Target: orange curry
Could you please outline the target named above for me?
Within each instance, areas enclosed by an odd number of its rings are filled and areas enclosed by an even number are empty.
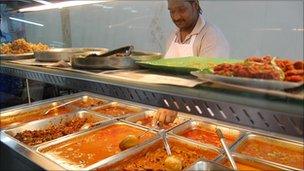
[[[251,162],[240,161],[236,161],[236,163],[238,170],[243,171],[261,171],[265,170],[269,171],[273,171],[280,170],[273,167],[264,165],[259,163],[260,164],[249,163]],[[223,165],[232,169],[232,167],[229,161],[226,161]]]
[[[80,108],[85,108],[99,106],[104,104],[106,102],[100,99],[89,97],[87,98],[83,98],[72,103],[70,104],[76,106]]]
[[[103,107],[93,110],[95,111],[102,114],[105,114],[113,116],[119,116],[129,114],[136,113],[140,112],[137,110],[132,108],[116,105],[111,105]]]
[[[304,149],[300,147],[294,147],[294,148],[287,144],[273,143],[268,142],[261,140],[249,140],[244,144],[237,149],[237,152],[255,157],[256,157],[274,162],[290,166],[301,169],[304,169]]]
[[[53,107],[53,106],[49,107],[33,110],[32,111],[22,112],[18,114],[10,116],[5,116],[1,117],[1,128],[8,126],[9,126],[12,124],[16,124],[26,123],[31,121],[43,119],[67,113],[72,112],[72,109],[66,106],[62,106],[52,110],[45,115],[44,114],[47,110]]]
[[[62,161],[62,163],[82,168],[86,167],[104,159],[113,155],[117,154],[121,151],[119,147],[119,143],[128,135],[132,134],[137,136],[141,135],[144,131],[127,125],[116,124],[98,130],[82,136],[54,145],[42,150],[46,155],[52,156]],[[152,133],[147,133],[142,137],[140,139],[140,143],[152,137]]]
[[[148,127],[152,127],[153,116],[145,116],[145,117],[140,119],[135,122],[137,123]],[[169,129],[176,125],[181,123],[182,121],[182,119],[176,118],[174,122],[172,123],[167,124],[163,124],[158,127],[161,129]]]
[[[203,127],[204,126],[197,126],[194,128],[188,129],[178,134],[185,137],[191,139],[198,141],[202,143],[205,143],[214,145],[218,147],[222,147],[221,146],[220,140],[215,131],[215,130],[213,131]],[[236,141],[237,137],[232,135],[228,135],[223,132],[223,134],[226,139],[226,143],[229,145],[231,145]]]
[[[163,145],[163,142],[161,141],[150,147],[133,156],[132,156],[125,160],[117,163],[107,168],[102,168],[99,170],[165,170],[164,164],[167,154]],[[217,152],[206,149],[204,149],[186,144],[179,142],[175,140],[170,140],[169,138],[169,143],[171,148],[172,154],[179,158],[182,163],[182,168],[185,169],[196,161],[200,158],[203,158],[207,160],[213,160],[218,154]]]

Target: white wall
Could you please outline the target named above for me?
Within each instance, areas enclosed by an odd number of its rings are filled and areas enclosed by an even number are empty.
[[[25,13],[24,16],[25,19],[33,22],[38,23],[43,25],[42,27],[40,26],[29,24],[24,24],[26,31],[26,36],[28,41],[35,42],[40,42],[45,43],[53,47],[61,47],[63,46],[62,42],[62,34],[61,23],[60,12],[57,10],[46,10],[48,11],[33,12],[29,13]]]
[[[242,58],[251,55],[260,55],[269,54],[294,59],[303,59],[303,1],[231,1],[220,0],[216,1],[201,1],[201,5],[208,20],[218,26],[225,34],[231,46],[231,57]],[[72,44],[73,47],[102,47],[113,48],[129,44],[133,45],[139,50],[156,51],[165,52],[166,39],[174,26],[170,19],[167,9],[167,5],[166,1],[150,1],[117,1],[78,7],[74,7],[70,8],[70,12]],[[27,36],[29,40],[38,41],[43,41],[49,43],[53,41],[62,41],[61,24],[60,16],[58,10],[26,13],[24,18],[42,22],[46,27],[41,28],[30,26],[26,27]]]

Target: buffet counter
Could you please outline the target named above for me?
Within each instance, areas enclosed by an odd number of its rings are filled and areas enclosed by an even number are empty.
[[[32,169],[39,168],[50,170],[117,170],[126,169],[130,170],[139,169],[164,170],[164,161],[167,155],[164,149],[161,134],[165,129],[172,154],[182,160],[182,169],[191,170],[206,168],[206,164],[201,167],[196,165],[206,162],[219,166],[217,170],[229,170],[230,166],[225,158],[224,151],[215,132],[217,128],[221,130],[240,170],[246,169],[277,170],[303,170],[303,143],[301,138],[266,132],[202,117],[179,112],[178,116],[172,124],[154,126],[151,119],[156,112],[158,108],[150,106],[86,92],[71,95],[35,102],[30,105],[23,105],[4,110],[1,113],[1,135],[1,143],[10,148],[34,166],[28,166]],[[140,136],[138,144],[127,149],[122,149],[120,142],[130,135]],[[7,152],[4,156],[8,157]]]

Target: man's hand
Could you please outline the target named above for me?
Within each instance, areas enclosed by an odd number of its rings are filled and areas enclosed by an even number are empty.
[[[176,118],[178,112],[166,109],[159,109],[154,116],[153,120],[156,122],[158,121],[159,122],[162,124],[168,124],[173,122]]]

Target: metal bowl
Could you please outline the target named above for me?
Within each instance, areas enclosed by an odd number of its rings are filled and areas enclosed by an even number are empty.
[[[91,70],[106,69],[133,69],[138,67],[138,66],[135,61],[141,61],[157,59],[161,58],[161,54],[159,53],[140,52],[134,51],[128,56],[115,56],[115,55],[100,57],[90,57],[89,55],[93,53],[94,55],[94,52],[87,52],[74,54],[72,58],[71,57],[71,62],[72,68],[81,69]]]

